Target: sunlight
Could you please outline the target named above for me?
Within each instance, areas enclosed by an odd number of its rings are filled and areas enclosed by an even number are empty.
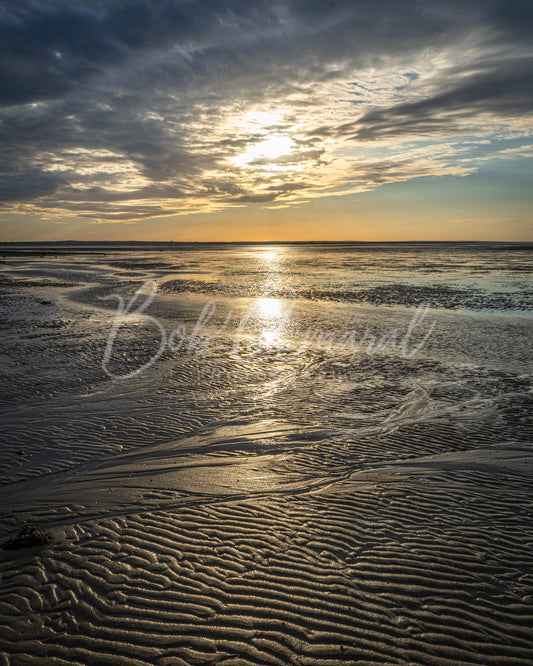
[[[278,108],[267,111],[263,110],[253,110],[248,112],[240,119],[239,123],[240,127],[250,132],[268,132],[273,130],[278,126],[282,125],[285,117],[290,113],[289,109],[283,108]]]
[[[256,302],[259,323],[262,328],[261,341],[268,346],[280,345],[281,339],[281,330],[282,300],[274,298],[258,298]]]
[[[281,338],[279,332],[276,330],[264,330],[261,339],[263,343],[269,346],[279,345]]]
[[[259,160],[274,160],[291,152],[294,146],[294,142],[289,137],[279,134],[275,134],[262,141],[248,146],[244,152],[233,158],[233,162],[238,166],[245,167]]]
[[[281,299],[269,298],[259,298],[256,302],[258,308],[259,316],[263,319],[267,320],[271,320],[280,315],[282,310],[281,303]]]
[[[260,254],[260,258],[265,261],[270,263],[275,261],[279,259],[279,254],[277,250],[275,249],[266,249],[265,251]]]

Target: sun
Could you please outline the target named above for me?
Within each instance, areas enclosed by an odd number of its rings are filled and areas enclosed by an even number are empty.
[[[274,134],[261,141],[255,143],[248,146],[243,153],[233,158],[233,161],[237,166],[246,167],[259,160],[275,160],[290,153],[294,146],[294,142],[288,137],[281,134]]]

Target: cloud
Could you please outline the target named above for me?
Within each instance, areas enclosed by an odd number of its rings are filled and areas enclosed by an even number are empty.
[[[439,133],[451,133],[472,132],[472,125],[465,122],[478,120],[476,130],[481,131],[489,122],[505,122],[532,112],[533,106],[533,64],[530,58],[517,54],[506,61],[502,59],[497,63],[485,60],[466,67],[453,67],[441,84],[442,89],[428,98],[369,111],[349,128],[354,130],[353,139],[369,140],[411,134],[435,136]]]
[[[521,156],[519,143],[532,133],[533,84],[531,3],[523,1],[469,0],[348,0],[342,1],[302,0],[243,3],[237,0],[135,0],[122,2],[66,0],[21,0],[15,3],[0,0],[0,170],[0,205],[3,210],[54,215],[73,214],[102,222],[132,221],[154,216],[215,210],[254,202],[287,205],[337,191],[361,191],[384,183],[431,175],[465,175],[477,168],[475,146],[492,139],[514,141],[507,156]],[[239,161],[274,134],[287,138],[288,153]],[[469,141],[471,153],[460,142],[462,135]]]

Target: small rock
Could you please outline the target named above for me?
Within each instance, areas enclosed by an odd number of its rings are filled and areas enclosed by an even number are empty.
[[[3,549],[8,550],[14,550],[22,548],[50,544],[53,540],[53,536],[47,533],[38,531],[33,525],[27,525],[22,529],[18,535],[11,538],[2,545]]]

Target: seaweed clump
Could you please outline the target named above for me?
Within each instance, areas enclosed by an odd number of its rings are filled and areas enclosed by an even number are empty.
[[[46,545],[53,541],[53,535],[38,530],[32,525],[26,525],[19,533],[19,534],[11,538],[3,544],[3,549],[8,550],[15,550],[27,547]]]

